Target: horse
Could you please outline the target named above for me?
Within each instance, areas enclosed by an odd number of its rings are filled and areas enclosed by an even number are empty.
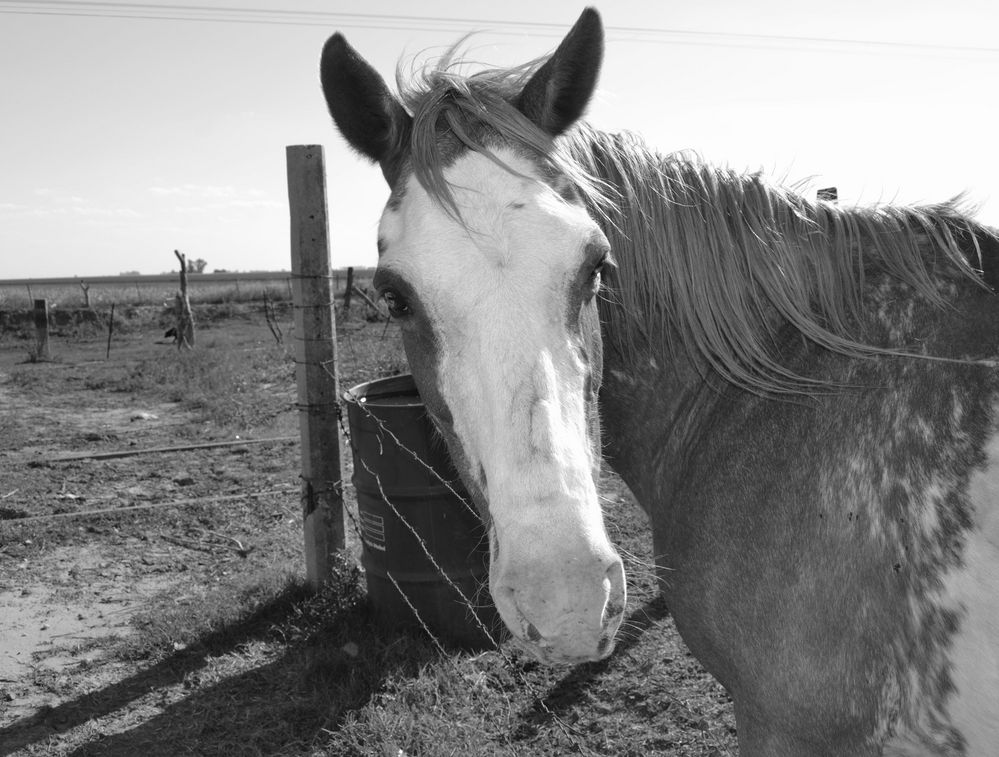
[[[327,106],[340,133],[357,152],[380,167],[390,191],[378,228],[375,286],[396,320],[419,392],[486,524],[490,550],[489,589],[501,617],[516,642],[550,663],[581,663],[609,656],[627,603],[623,562],[606,534],[596,484],[603,460],[619,474],[649,515],[661,589],[685,644],[733,698],[741,755],[787,757],[838,755],[992,755],[999,745],[999,237],[955,200],[923,206],[848,206],[778,187],[762,176],[708,165],[692,155],[661,154],[633,135],[600,132],[582,118],[599,75],[604,45],[600,14],[587,8],[552,54],[521,66],[465,72],[455,49],[394,91],[338,32],[323,48],[319,72]]]

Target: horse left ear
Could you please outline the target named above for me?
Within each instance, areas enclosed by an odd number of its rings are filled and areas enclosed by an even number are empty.
[[[407,145],[412,120],[402,104],[391,92],[383,79],[370,64],[360,56],[341,34],[336,33],[328,40],[323,49],[320,65],[320,74],[323,92],[330,112],[341,133],[352,147],[363,155],[380,164],[387,179],[391,185],[395,177],[394,170]]]
[[[595,89],[603,56],[603,28],[599,14],[594,8],[586,8],[570,31],[553,54],[528,81],[515,103],[518,109],[540,128],[552,136],[557,136],[567,130],[583,113]]]

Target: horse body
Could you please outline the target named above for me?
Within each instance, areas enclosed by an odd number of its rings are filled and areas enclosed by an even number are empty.
[[[999,533],[996,529],[996,376],[993,368],[862,362],[825,354],[807,359],[832,380],[869,381],[874,390],[844,390],[798,402],[709,389],[691,369],[683,382],[671,369],[625,367],[610,350],[602,399],[607,458],[650,512],[663,590],[680,632],[695,655],[730,691],[736,704],[741,749],[748,755],[879,754],[886,741],[906,735],[923,749],[912,754],[988,754],[999,735],[995,730],[997,596]],[[973,726],[992,728],[972,744]],[[758,730],[765,732],[757,752],[751,746]],[[958,725],[963,713],[974,719]]]
[[[602,450],[650,515],[662,586],[678,628],[694,655],[732,692],[743,755],[990,755],[999,741],[999,302],[999,245],[994,234],[950,205],[919,209],[845,209],[763,186],[759,178],[706,169],[687,159],[662,158],[634,143],[576,124],[595,83],[602,48],[599,17],[587,10],[556,52],[541,65],[464,79],[444,67],[402,104],[338,34],[324,49],[322,83],[333,118],[354,147],[380,164],[392,192],[379,228],[379,266],[375,283],[402,324],[404,344],[420,391],[489,527],[491,593],[511,633],[545,660],[584,661],[609,655],[625,602],[621,564],[604,531],[595,486]]]
[[[679,326],[643,317],[647,332],[635,350],[613,329],[636,330],[622,318],[605,318],[605,376],[601,397],[606,458],[650,514],[662,587],[679,630],[697,658],[729,689],[736,704],[741,749],[748,754],[989,754],[999,742],[999,495],[999,369],[999,297],[945,264],[934,271],[929,292],[901,282],[887,272],[868,271],[853,330],[882,350],[920,349],[942,361],[899,356],[859,357],[816,347],[785,321],[774,336],[780,364],[825,388],[804,397],[753,391],[723,381],[704,357],[682,347],[671,350],[668,363],[657,346],[682,344]],[[984,229],[977,245],[965,236],[965,255],[981,262],[990,284],[999,279],[999,247]],[[919,237],[916,252],[928,259],[942,256],[931,238]],[[617,286],[634,286],[640,279],[622,270]],[[607,228],[613,247],[621,250],[621,232]],[[760,320],[781,322],[770,307]],[[644,224],[648,214],[624,207]],[[629,301],[629,292],[616,292],[614,301]],[[628,231],[629,218],[614,223]]]

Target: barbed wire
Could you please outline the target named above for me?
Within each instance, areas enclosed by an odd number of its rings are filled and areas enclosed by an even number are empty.
[[[544,697],[507,654],[481,618],[475,605],[440,565],[419,532],[391,500],[385,491],[379,475],[372,469],[358,452],[348,428],[344,426],[342,405],[338,414],[338,422],[351,450],[353,459],[360,461],[366,472],[374,478],[380,497],[400,523],[410,532],[430,563],[445,582],[460,598],[469,614],[505,665],[531,694],[539,706],[579,753],[593,753],[577,737],[581,735],[548,706]],[[369,418],[376,422],[380,431],[385,432],[399,449],[407,453],[441,483],[479,519],[479,515],[440,473],[406,445],[385,426],[384,422],[361,403],[356,403]],[[393,584],[423,630],[431,639],[443,658],[457,668],[457,663],[446,652],[440,640],[421,616],[390,571],[386,570],[386,575]],[[350,517],[363,549],[364,539],[362,530],[351,512]],[[384,455],[384,447],[379,433],[379,452]]]
[[[505,665],[531,694],[538,706],[552,721],[579,753],[593,754],[592,750],[578,739],[586,737],[566,722],[545,702],[545,697],[506,653],[481,620],[472,601],[453,583],[445,570],[439,565],[417,530],[389,498],[382,485],[380,478],[358,454],[349,430],[344,426],[342,404],[337,415],[341,431],[347,440],[354,458],[360,460],[367,473],[374,478],[382,499],[396,517],[411,533],[436,571],[458,595]],[[362,403],[357,403],[370,420],[374,420],[380,431],[386,433],[398,449],[407,453],[462,502],[478,518],[478,514],[437,470],[406,445],[385,425],[384,421]],[[440,641],[420,615],[394,577],[386,570],[387,576],[412,612],[417,623],[431,639],[443,658],[457,668],[457,664],[446,653]],[[732,754],[711,729],[704,729],[703,734],[719,754]],[[689,706],[667,690],[664,695],[694,720],[701,719]],[[350,513],[350,517],[358,537],[363,546],[364,540],[362,529]],[[379,453],[384,455],[384,448],[379,434]]]
[[[366,473],[374,479],[381,500],[400,524],[410,533],[433,569],[460,600],[483,635],[504,665],[533,698],[537,707],[547,716],[569,742],[574,752],[591,755],[595,753],[584,743],[585,735],[568,723],[546,703],[545,696],[508,654],[480,616],[476,605],[456,583],[438,561],[417,528],[409,520],[385,490],[380,476],[360,454],[344,416],[347,392],[337,394],[335,402],[323,403],[323,407],[336,406],[337,425],[351,452],[352,461],[359,461]],[[481,521],[481,516],[472,504],[437,469],[400,439],[385,422],[362,401],[353,402],[377,428],[378,456],[384,456],[387,441],[407,455],[441,485],[477,519]],[[385,574],[412,615],[416,625],[427,635],[443,661],[460,673],[458,664],[453,655],[448,654],[440,638],[419,611],[391,571],[386,570]],[[341,499],[344,510],[362,550],[367,548],[363,528],[351,508]],[[708,729],[701,732],[719,754],[731,754],[712,730]],[[338,383],[333,360],[314,362],[337,387]],[[667,691],[666,697],[694,720],[697,715],[686,704]],[[332,484],[342,487],[344,482],[343,478]]]

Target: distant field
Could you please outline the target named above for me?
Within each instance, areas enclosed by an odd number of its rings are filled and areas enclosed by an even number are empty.
[[[88,302],[91,307],[109,306],[113,303],[121,305],[157,305],[171,300],[179,290],[179,273],[145,276],[91,277],[47,279],[0,280],[0,309],[23,309],[31,307],[33,299],[47,299],[49,307],[78,308],[86,306]],[[265,300],[282,301],[291,299],[292,276],[290,272],[257,272],[251,273],[188,274],[189,296],[193,304],[259,301]],[[373,268],[357,268],[355,272],[355,284],[362,287],[370,284]],[[332,271],[334,293],[343,293],[346,281],[346,269]]]

